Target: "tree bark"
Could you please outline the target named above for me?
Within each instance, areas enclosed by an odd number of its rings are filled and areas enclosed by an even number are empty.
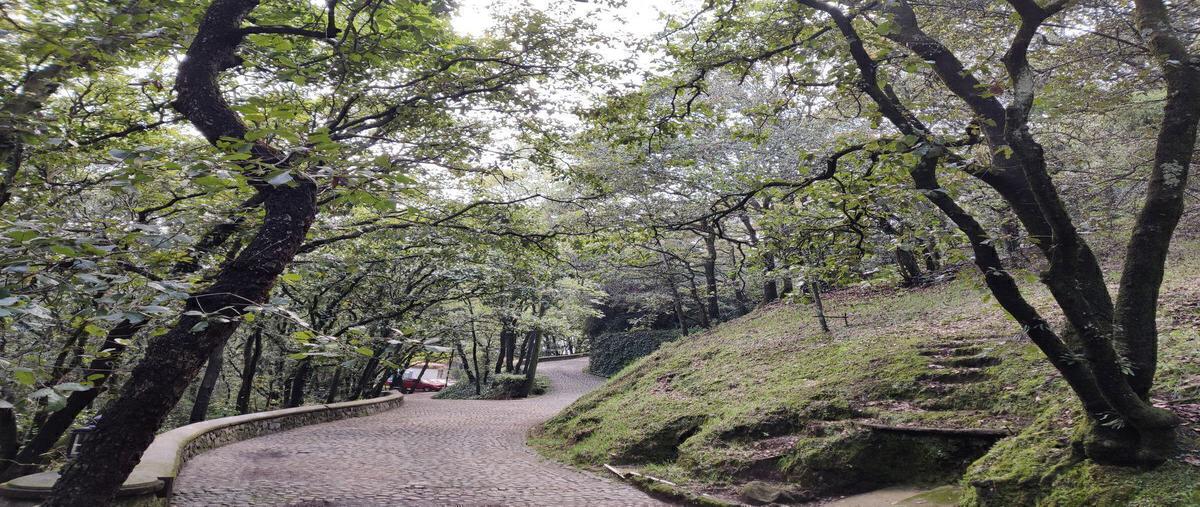
[[[262,327],[257,327],[252,335],[248,337],[244,345],[242,374],[236,399],[236,408],[239,414],[250,413],[250,401],[253,389],[253,385],[262,351]]]
[[[305,399],[306,389],[308,379],[312,371],[311,359],[305,358],[299,362],[293,376],[285,405],[285,408],[293,408],[302,405]]]
[[[18,450],[18,428],[15,413],[13,408],[0,408],[0,472],[9,467],[13,462]],[[0,399],[12,399],[12,393],[6,388],[0,388]]]
[[[206,419],[211,397],[222,369],[224,357],[224,344],[220,344],[209,356],[203,377],[197,391],[190,415],[189,422],[193,423],[202,421]]]
[[[721,318],[719,304],[718,284],[716,272],[717,252],[716,243],[717,237],[715,229],[710,226],[703,236],[706,250],[706,256],[704,260],[703,267],[706,285],[707,311],[709,319],[713,322],[719,322]]]
[[[1153,168],[1145,200],[1128,243],[1116,304],[1114,328],[1122,331],[1118,338],[1127,351],[1133,370],[1130,385],[1141,398],[1148,400],[1157,365],[1157,338],[1156,315],[1165,262],[1172,236],[1183,212],[1186,188],[1197,140],[1197,125],[1200,120],[1200,55],[1191,55],[1171,24],[1165,5],[1159,0],[1136,0],[1136,24],[1149,40],[1151,52],[1163,72],[1167,86],[1166,101],[1156,143]]]
[[[813,303],[820,329],[825,334],[830,334],[831,330],[829,328],[821,295],[821,290],[817,281],[810,279],[807,284],[811,295],[813,299]]]
[[[340,386],[343,368],[340,364],[334,370],[331,376],[324,403],[329,404],[334,403],[336,400]]]
[[[524,386],[522,388],[524,397],[528,397],[531,392],[536,380],[537,368],[540,357],[542,331],[539,323],[531,330],[532,336],[530,345],[528,366],[526,372],[526,378]],[[536,314],[539,318],[545,315],[547,308],[545,301],[540,301],[538,305],[538,309]]]

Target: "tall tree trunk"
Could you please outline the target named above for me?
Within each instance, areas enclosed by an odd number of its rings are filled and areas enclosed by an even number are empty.
[[[526,332],[517,350],[519,351],[519,356],[513,372],[520,373],[524,372],[528,363],[529,353],[528,346],[530,341],[531,333]]]
[[[236,408],[239,414],[249,413],[253,385],[262,351],[262,327],[257,327],[251,336],[247,337],[243,353],[243,367],[236,402]]]
[[[477,397],[482,394],[482,385],[487,382],[487,372],[480,369],[478,350],[479,343],[477,329],[475,321],[472,302],[468,298],[467,303],[468,313],[470,317],[470,331],[472,342],[472,354],[473,364],[475,371],[475,389]]]
[[[792,293],[794,289],[794,285],[793,280],[790,276],[786,276],[782,278],[782,285],[780,293],[780,296],[786,296]]]
[[[813,303],[819,326],[823,333],[827,334],[831,333],[827,320],[822,298],[819,282],[810,279],[807,284],[811,295],[813,299]]]
[[[671,264],[670,259],[664,251],[661,254],[666,275],[664,277],[672,297],[673,308],[680,331],[681,335],[687,335],[689,330],[681,296],[678,289],[674,276],[671,271]]]
[[[932,273],[941,268],[941,257],[936,240],[931,236],[925,240],[925,245],[922,249],[922,257],[924,261],[927,272]]]
[[[471,384],[476,384],[475,376],[470,366],[470,363],[460,342],[455,343],[455,348],[459,354],[462,364],[462,368],[466,373],[468,382]]]
[[[530,341],[529,362],[527,367],[525,384],[522,388],[524,397],[529,396],[535,383],[540,354],[542,331],[539,323],[531,330],[532,338]],[[544,316],[547,309],[547,305],[544,301],[540,301],[537,310],[537,316],[540,317]]]
[[[700,295],[695,279],[694,275],[689,276],[689,289],[692,299],[696,305],[698,313],[700,317],[700,322],[701,326],[707,329],[712,327],[712,323],[706,310],[705,302]]]
[[[1188,178],[1196,147],[1198,125],[1200,121],[1200,54],[1189,54],[1189,48],[1170,23],[1168,10],[1161,0],[1135,0],[1138,29],[1148,36],[1152,53],[1162,70],[1167,84],[1166,101],[1156,143],[1153,171],[1146,191],[1147,195],[1128,243],[1116,304],[1114,328],[1120,330],[1117,340],[1125,346],[1133,370],[1130,386],[1144,401],[1148,399],[1156,371],[1158,342],[1156,319],[1159,296],[1166,258],[1174,231],[1183,213]]]
[[[763,297],[763,305],[771,303],[779,299],[780,293],[778,285],[778,281],[774,273],[776,268],[774,253],[766,252],[763,255],[764,270]]]
[[[195,397],[190,416],[189,422],[193,423],[202,421],[206,419],[211,398],[223,366],[225,344],[221,343],[209,356],[205,371]]]
[[[761,305],[767,305],[777,300],[779,296],[777,281],[774,276],[775,264],[774,254],[767,248],[761,244],[757,232],[748,214],[740,213],[739,218],[747,232],[751,246],[759,250],[763,265],[764,270],[763,297]],[[765,204],[769,205],[769,201]]]
[[[272,286],[299,249],[317,213],[315,183],[301,175],[290,185],[276,187],[258,179],[251,182],[264,196],[265,215],[260,230],[236,258],[221,269],[211,285],[190,295],[176,325],[167,333],[152,339],[119,396],[107,407],[89,444],[84,446],[80,455],[65,466],[46,507],[108,505],[208,356],[236,330],[246,307],[266,301]],[[240,30],[245,17],[258,5],[258,0],[214,0],[207,10],[177,74],[175,107],[215,146],[223,139],[244,139],[247,129],[222,96],[218,83],[220,72],[241,64],[235,50],[243,39]],[[286,156],[260,140],[250,147],[251,157],[244,166],[249,174],[262,174],[262,165],[288,170]],[[215,309],[220,319],[206,319],[210,309]]]
[[[307,358],[299,361],[290,385],[289,394],[284,408],[290,408],[297,407],[303,404],[305,399],[307,383],[312,370],[311,359]]]
[[[716,243],[717,237],[715,230],[711,229],[704,235],[704,239],[706,250],[706,255],[703,265],[707,295],[707,311],[709,319],[713,322],[718,322],[721,320],[719,304],[718,284],[716,271],[717,253]]]
[[[7,408],[0,408],[0,472],[6,469],[16,456],[18,449],[18,427],[15,413],[13,408],[9,407]],[[13,399],[12,394],[7,387],[0,387],[0,399],[8,400]]]
[[[333,403],[336,401],[341,381],[343,368],[340,364],[334,370],[331,376],[324,403],[329,404]]]
[[[902,246],[897,246],[893,251],[897,266],[905,286],[911,286],[920,282],[921,278],[921,269],[917,257],[913,252]]]

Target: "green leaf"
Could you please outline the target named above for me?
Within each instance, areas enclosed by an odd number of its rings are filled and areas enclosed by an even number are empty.
[[[354,350],[359,354],[368,357],[374,357],[374,352],[371,348],[367,347],[359,347]]]
[[[78,252],[73,248],[69,246],[60,244],[50,246],[50,250],[55,253],[69,257],[74,257],[78,256]]]
[[[15,230],[6,233],[6,236],[20,243],[28,241],[37,237],[38,233],[32,230]]]
[[[302,279],[302,275],[298,273],[290,272],[292,273],[287,273],[281,276],[281,279],[286,282],[294,282],[298,281]]]
[[[64,383],[54,386],[54,389],[59,391],[66,392],[86,391],[92,389],[92,386],[71,382],[73,383]]]
[[[32,370],[27,368],[19,368],[14,370],[14,379],[17,383],[28,386],[33,386],[36,382],[36,376]]]

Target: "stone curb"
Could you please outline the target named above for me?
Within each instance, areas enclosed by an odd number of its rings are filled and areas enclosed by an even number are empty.
[[[581,358],[589,356],[587,353],[581,353],[579,354],[562,355],[552,356],[545,356],[539,357],[538,362],[555,361],[567,360]]]
[[[167,505],[175,477],[188,459],[205,451],[262,435],[340,419],[370,415],[395,408],[403,403],[403,395],[398,391],[392,391],[382,397],[331,404],[313,405],[220,418],[182,426],[157,435],[124,485],[119,500],[120,505]],[[58,476],[58,472],[44,472],[17,478],[0,485],[0,496],[16,499],[32,500],[47,497]],[[0,505],[22,505],[21,503],[7,502],[0,498]]]

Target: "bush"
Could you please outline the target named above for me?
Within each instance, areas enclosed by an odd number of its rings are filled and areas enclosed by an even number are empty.
[[[639,331],[604,333],[594,338],[591,345],[590,358],[590,371],[595,375],[610,376],[618,372],[628,364],[639,358],[654,352],[662,344],[676,339],[679,335],[677,331],[671,330],[645,330]]]
[[[477,396],[474,384],[464,381],[459,382],[444,389],[435,395],[434,399],[481,399],[494,400],[513,399],[519,394],[526,378],[524,374],[513,374],[503,373],[489,377],[487,386]],[[530,393],[531,396],[545,394],[549,389],[550,383],[548,378],[543,375],[537,375]]]

